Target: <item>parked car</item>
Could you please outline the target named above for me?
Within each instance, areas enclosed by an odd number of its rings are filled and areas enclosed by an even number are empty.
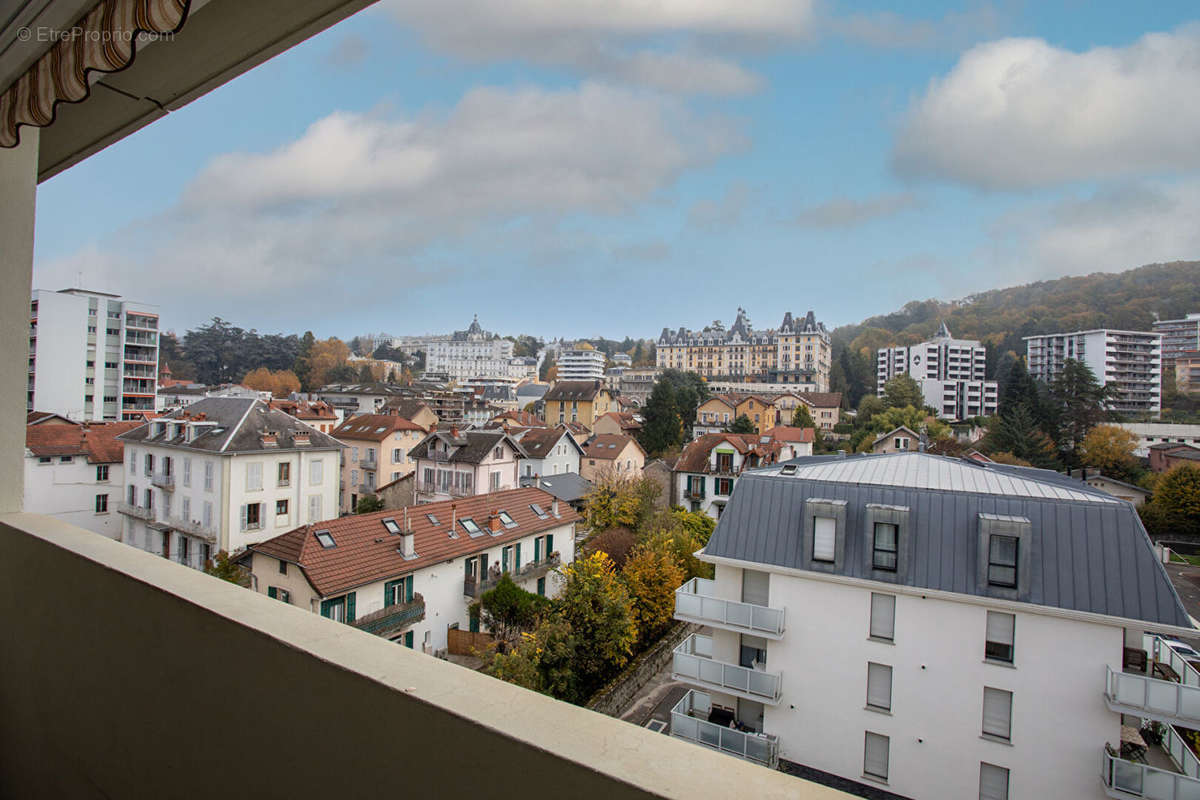
[[[1163,639],[1162,641],[1167,647],[1195,669],[1200,674],[1200,651],[1185,642],[1175,639]],[[1157,658],[1161,661],[1169,660],[1170,654],[1160,652]]]

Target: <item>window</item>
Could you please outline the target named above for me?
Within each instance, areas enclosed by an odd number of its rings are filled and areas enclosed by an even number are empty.
[[[286,603],[290,603],[290,592],[286,589],[270,586],[267,591],[268,597],[279,600]]]
[[[355,592],[347,595],[321,602],[321,615],[339,622],[353,623],[355,619]]]
[[[501,472],[490,472],[490,490],[494,492],[500,490]]]
[[[898,525],[892,523],[874,522],[872,564],[874,568],[889,571],[896,571],[898,558]]]
[[[480,529],[473,519],[469,518],[459,519],[460,525],[472,536],[480,534]]]
[[[870,638],[888,641],[894,641],[895,606],[895,595],[871,593],[870,622]]]
[[[276,515],[287,515],[288,513],[289,501],[286,499],[276,500]]]
[[[183,460],[182,482],[184,487],[191,487],[191,469],[192,461],[190,457],[185,457]]]
[[[147,509],[153,509],[154,505],[153,500],[154,496],[152,490],[147,487],[144,491],[144,507]]]
[[[278,569],[280,574],[286,575],[288,571],[288,567],[287,562],[283,560],[279,560]]]
[[[395,581],[386,582],[384,589],[384,607],[398,605],[413,601],[413,576],[410,575]]]
[[[213,475],[214,471],[212,462],[205,462],[204,467],[204,490],[210,492],[213,490]]]
[[[404,451],[399,448],[394,448],[392,451],[392,463],[394,464],[403,463],[404,459]]]
[[[242,506],[241,519],[241,530],[256,530],[261,529],[262,525],[261,514],[261,503],[250,503]]]
[[[323,460],[318,459],[310,462],[310,485],[315,486],[321,485],[323,481]]]
[[[986,632],[985,659],[1007,663],[1012,663],[1014,659],[1014,647],[1015,615],[1007,613],[988,611],[986,621]]]
[[[39,464],[52,464],[52,458],[47,456],[43,457],[39,457]]]
[[[277,487],[286,487],[290,486],[290,462],[280,462],[277,466]]]
[[[1017,588],[1018,537],[994,534],[989,536],[987,579],[989,585],[1007,588]]]
[[[498,460],[503,459],[503,446],[497,446],[494,451],[494,458]]]
[[[105,464],[101,464],[96,466],[96,482],[107,482],[109,479],[109,465]]]
[[[500,520],[505,527],[510,529],[516,527],[518,523],[515,521],[507,511],[501,510],[498,515]]]
[[[535,503],[531,503],[530,508],[535,514],[539,519],[545,519],[549,516],[545,510],[539,504]]]
[[[366,458],[365,460],[368,465],[374,464],[376,460],[375,456],[376,452],[374,448],[366,448]]]
[[[213,517],[213,505],[211,501],[204,501],[203,510],[203,524],[205,528],[211,529]]]
[[[351,447],[351,461],[356,463],[359,459],[359,452],[358,447]]]
[[[95,513],[107,513],[108,509],[108,494],[97,494],[95,497]]]
[[[329,530],[318,530],[314,535],[323,548],[328,549],[336,547],[336,543]]]
[[[322,517],[322,495],[311,495],[309,498],[309,522],[314,522],[319,521]]]
[[[188,562],[190,553],[190,540],[188,537],[180,535],[179,538],[179,562],[185,564]]]
[[[892,696],[892,680],[893,670],[891,666],[874,663],[868,663],[867,688],[867,707],[872,709],[890,711]]]
[[[1008,800],[1009,794],[1009,769],[983,762],[980,763],[979,800]]]
[[[184,497],[181,501],[181,519],[188,522],[190,519],[190,498]]]
[[[144,462],[144,474],[148,477],[152,475],[154,466],[154,455],[149,453],[145,455]]]
[[[359,481],[359,473],[357,469],[352,469],[350,473],[350,482],[352,488],[357,485]]]
[[[1012,693],[1008,691],[985,686],[983,698],[983,734],[1008,741],[1011,736]]]
[[[262,490],[263,486],[263,464],[260,462],[253,462],[246,465],[246,472],[245,487],[247,491],[255,491]]]
[[[426,516],[430,523],[436,526],[440,524],[435,514],[431,513],[427,513]]]
[[[715,493],[718,495],[727,496],[732,493],[733,480],[729,478],[718,478],[716,481],[716,489]]]
[[[888,767],[890,742],[889,737],[868,731],[865,735],[863,774],[887,781]]]
[[[836,545],[836,520],[829,517],[814,517],[813,524],[813,547],[812,560],[821,561],[831,563],[835,561]]]

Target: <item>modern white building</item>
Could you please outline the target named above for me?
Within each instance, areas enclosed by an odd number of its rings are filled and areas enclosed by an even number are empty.
[[[1158,444],[1186,444],[1200,447],[1200,425],[1194,424],[1162,423],[1114,423],[1138,437],[1138,443],[1134,452],[1136,456],[1144,458],[1148,456],[1151,446]]]
[[[27,410],[52,412],[77,420],[138,420],[155,411],[158,373],[158,307],[129,301],[116,295],[79,289],[66,289],[58,291],[34,290],[31,298],[28,367]]]
[[[299,524],[323,520],[338,509],[341,443],[259,400],[240,398],[209,398],[123,434],[126,470],[124,494],[116,508],[126,518],[121,541],[198,569],[220,549],[234,554],[252,543],[264,541]]]
[[[886,382],[901,374],[908,374],[921,386],[926,404],[937,411],[939,417],[955,420],[994,415],[998,408],[998,382],[986,380],[986,349],[978,340],[956,339],[943,322],[934,338],[916,345],[879,348],[877,356],[877,394],[882,395]]]
[[[26,429],[23,509],[28,512],[48,515],[114,539],[121,539],[122,518],[117,512],[117,504],[123,496],[124,465],[121,441],[115,437],[136,427],[141,423],[116,421],[77,423],[55,415],[33,415]]]
[[[446,650],[452,630],[479,631],[481,621],[470,613],[470,606],[506,573],[525,590],[550,597],[559,594],[564,580],[556,569],[574,559],[574,526],[581,516],[546,492],[536,488],[523,488],[489,495],[340,518],[300,527],[250,548],[249,561],[256,591],[430,654]]]
[[[1145,413],[1158,414],[1161,409],[1161,363],[1162,333],[1098,329],[1086,331],[1026,337],[1028,371],[1035,379],[1050,382],[1062,371],[1066,360],[1073,359],[1087,364],[1101,384],[1114,387],[1117,394],[1108,406],[1113,410],[1129,414]]]
[[[671,734],[866,796],[938,800],[1030,798],[1185,797],[1200,792],[1200,778],[1170,771],[1160,750],[1150,765],[1123,757],[1122,742],[1132,743],[1142,719],[1200,727],[1200,692],[1147,669],[1147,653],[1182,670],[1192,669],[1150,633],[1196,634],[1132,505],[1057,473],[913,453],[802,458],[743,475],[701,558],[715,565],[715,580],[692,579],[676,593],[676,618],[707,626],[675,649],[672,676],[695,687],[674,708]],[[1178,749],[1178,732],[1167,724],[1164,747]],[[1200,674],[1178,672],[1188,684]]]
[[[1163,366],[1168,367],[1174,365],[1177,358],[1184,353],[1200,350],[1200,313],[1191,313],[1180,319],[1166,320],[1159,320],[1152,324],[1153,331],[1162,335],[1161,355]]]
[[[582,347],[560,350],[556,358],[557,374],[557,380],[601,380],[605,378],[605,370],[606,358],[603,352],[591,348]]]

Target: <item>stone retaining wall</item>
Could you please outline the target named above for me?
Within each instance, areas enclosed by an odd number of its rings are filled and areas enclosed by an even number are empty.
[[[635,659],[620,675],[599,691],[585,707],[603,714],[618,717],[652,678],[670,664],[673,650],[689,635],[699,630],[700,626],[677,621],[655,645]]]

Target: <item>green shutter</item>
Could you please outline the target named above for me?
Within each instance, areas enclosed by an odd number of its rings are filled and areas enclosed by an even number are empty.
[[[414,631],[409,631],[405,633],[404,642],[405,646],[411,649],[414,647]]]
[[[413,596],[414,576],[409,575],[405,580],[406,584],[405,594],[406,602],[413,602]]]
[[[397,581],[392,581],[388,582],[385,582],[384,591],[384,606],[385,608],[393,604],[392,600],[394,592],[392,591]]]
[[[355,620],[355,605],[356,593],[351,591],[346,597],[346,623],[353,623]]]
[[[464,578],[470,578],[472,575],[471,569],[473,561],[471,558],[465,558],[464,561]]]
[[[553,543],[553,534],[547,534],[545,537],[545,545],[546,555],[548,558],[550,554],[554,552]]]
[[[480,619],[477,613],[471,613],[469,617],[469,631],[473,633],[478,633],[480,630]]]
[[[321,600],[320,613],[322,617],[331,618],[331,611],[337,602],[334,600]]]
[[[541,561],[541,537],[536,537],[534,541],[535,548],[534,561]]]
[[[276,599],[277,597],[277,592],[276,587],[270,586],[272,587],[268,587],[267,593],[269,598]]]
[[[541,577],[537,579],[536,589],[538,595],[545,596],[545,577]]]
[[[515,552],[514,571],[519,571],[521,564],[521,544],[517,543],[515,546]]]

